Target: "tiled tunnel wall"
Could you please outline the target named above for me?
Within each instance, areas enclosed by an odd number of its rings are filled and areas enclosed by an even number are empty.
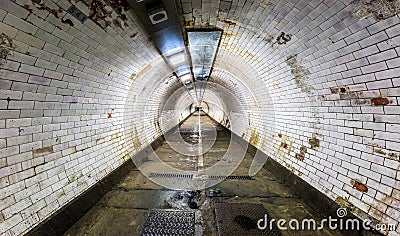
[[[164,76],[168,78],[170,72],[157,52],[137,25],[126,12],[118,14],[112,9],[111,19],[93,16],[82,24],[66,11],[72,4],[67,0],[53,1],[46,0],[41,6],[29,0],[9,1],[0,1],[1,60],[0,66],[0,235],[17,235],[25,232],[45,219],[127,160],[135,153],[161,135],[161,131],[155,122],[164,95],[182,84],[176,78],[161,80]],[[88,7],[79,1],[76,5],[87,15],[91,14]],[[166,117],[166,126],[171,127],[179,122]],[[190,114],[186,109],[179,108],[185,117]]]
[[[361,0],[347,1],[221,0],[179,0],[185,18],[183,23],[187,28],[216,27],[223,29],[224,33],[211,81],[222,86],[239,98],[240,105],[227,102],[230,95],[208,88],[204,97],[209,107],[209,114],[338,203],[354,207],[353,212],[360,217],[374,219],[375,223],[395,223],[397,228],[395,235],[400,233],[400,176],[399,172],[400,134],[400,20],[398,12],[399,0],[372,0],[367,4]],[[160,111],[167,97],[181,86],[179,80],[170,76],[170,72],[139,27],[129,10],[102,6],[102,1],[91,9],[78,0],[76,6],[89,17],[83,24],[66,11],[72,4],[67,0],[45,0],[41,6],[29,0],[1,0],[0,5],[1,53],[0,96],[0,232],[6,235],[23,233],[39,223],[122,163],[162,133],[156,122],[159,115],[171,120],[170,127],[189,114],[190,105],[184,94],[177,102],[177,107],[167,107],[164,112]],[[240,127],[227,125],[226,119]],[[113,14],[101,15],[102,9]]]
[[[235,73],[221,78],[219,70],[214,70],[212,77],[224,80],[228,84],[236,83],[237,79],[242,79],[256,99],[257,105],[246,103],[251,112],[262,109],[262,116],[252,117],[244,138],[250,142],[339,204],[350,206],[355,214],[364,219],[370,219],[377,223],[391,223],[396,225],[397,232],[382,232],[391,235],[399,235],[400,203],[400,133],[400,87],[400,23],[398,11],[400,1],[210,1],[182,1],[181,4],[185,18],[184,24],[189,28],[201,28],[211,24],[223,29],[224,34],[217,60],[216,67],[231,72],[234,66],[248,76],[239,76]],[[250,86],[255,79],[261,80],[265,83],[256,82],[256,86]],[[265,123],[265,116],[272,116],[272,120]],[[257,100],[263,95],[271,100]],[[238,62],[238,55],[247,63]],[[273,147],[262,147],[269,142]],[[218,64],[218,59],[226,62]],[[231,66],[225,66],[234,60]],[[268,108],[273,104],[273,110]]]

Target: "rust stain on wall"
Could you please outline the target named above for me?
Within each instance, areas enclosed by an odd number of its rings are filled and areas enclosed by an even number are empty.
[[[288,137],[281,135],[280,139],[281,137],[282,139],[278,142],[280,143],[277,149],[277,155],[282,157],[284,159],[290,156],[291,150],[292,152],[293,141],[288,138]],[[279,137],[279,134],[278,135]]]
[[[371,101],[373,105],[378,106],[382,106],[390,104],[390,102],[388,98],[383,98],[377,97],[379,98],[372,98]]]
[[[251,132],[250,138],[249,142],[254,146],[256,146],[257,145],[259,141],[260,135],[261,134],[257,133],[255,128],[253,128]]]
[[[356,179],[352,179],[350,182],[353,188],[357,189],[359,191],[364,192],[368,192],[368,190],[367,186],[360,181],[361,180]]]

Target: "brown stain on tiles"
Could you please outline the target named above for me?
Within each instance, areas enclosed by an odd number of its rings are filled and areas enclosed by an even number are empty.
[[[373,98],[371,99],[371,103],[376,106],[384,106],[390,104],[390,102],[388,98],[381,98],[377,97],[379,98]]]
[[[36,157],[51,153],[53,152],[53,146],[47,146],[49,147],[44,147],[39,149],[33,150],[33,156]]]
[[[342,207],[344,207],[351,210],[354,209],[354,206],[349,200],[342,197],[337,197],[335,201]]]
[[[258,143],[260,138],[260,134],[256,132],[256,129],[252,129],[249,142],[254,146],[257,146]]]
[[[309,139],[309,143],[308,141],[309,145],[310,143],[311,149],[316,149],[320,147],[320,140],[318,139],[314,136],[313,138]]]
[[[70,25],[72,28],[74,25],[73,23],[72,20],[68,19],[63,20],[65,19],[61,19],[61,21],[62,23]]]

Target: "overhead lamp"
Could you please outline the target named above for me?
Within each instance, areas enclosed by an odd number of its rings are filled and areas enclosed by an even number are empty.
[[[166,10],[162,4],[160,4],[150,8],[147,12],[147,13],[151,21],[154,25],[164,21],[168,20],[168,18]]]

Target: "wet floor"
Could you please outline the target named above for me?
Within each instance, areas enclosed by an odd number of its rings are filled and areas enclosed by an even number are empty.
[[[248,178],[248,172],[253,156],[244,149],[243,145],[236,144],[231,137],[230,132],[217,123],[206,116],[192,116],[181,125],[179,132],[184,140],[175,135],[169,137],[151,154],[146,159],[140,169],[145,169],[145,173],[154,177],[151,181],[135,167],[83,217],[64,234],[67,235],[139,235],[144,232],[144,228],[155,224],[149,221],[150,215],[157,216],[173,212],[175,216],[169,216],[165,227],[186,227],[193,215],[193,227],[188,231],[181,231],[174,229],[177,235],[181,234],[196,235],[244,235],[267,235],[272,235],[256,229],[257,220],[240,213],[242,206],[250,206],[250,214],[256,209],[264,209],[270,218],[290,220],[314,219],[318,221],[322,218],[317,214],[288,187],[281,183],[278,179],[265,169],[261,169],[254,177]],[[341,235],[325,229],[321,231],[281,231],[281,235]],[[230,175],[237,178],[226,179],[218,184],[219,178],[238,165]],[[191,189],[194,191],[182,191],[174,190],[164,186],[169,184],[181,189]],[[171,235],[171,233],[159,233],[152,228],[153,232],[146,235]],[[227,225],[222,225],[225,218],[231,218],[232,222],[226,221]],[[188,171],[188,176],[182,174],[179,170]],[[234,231],[230,232],[227,227],[236,227]],[[166,168],[163,163],[167,164],[172,168]],[[181,215],[175,215],[181,211]],[[226,156],[229,146],[230,150]],[[243,154],[244,158],[239,157]]]

